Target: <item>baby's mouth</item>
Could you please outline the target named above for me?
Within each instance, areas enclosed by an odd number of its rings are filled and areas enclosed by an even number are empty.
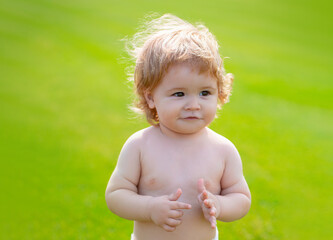
[[[190,120],[195,120],[200,119],[198,117],[194,116],[188,116],[190,117],[186,117],[183,119]]]

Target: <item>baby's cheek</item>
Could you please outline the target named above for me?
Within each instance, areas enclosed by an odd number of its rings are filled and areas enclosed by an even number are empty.
[[[216,115],[216,108],[212,107],[211,107],[207,109],[206,114],[206,118],[208,122],[211,122],[215,119]]]

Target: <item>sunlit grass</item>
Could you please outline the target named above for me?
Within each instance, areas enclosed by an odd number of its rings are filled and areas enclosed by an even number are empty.
[[[324,2],[282,1],[277,2],[257,1],[211,1],[207,2],[179,1],[75,1],[9,0],[0,2],[0,170],[2,195],[0,202],[0,239],[129,239],[133,224],[110,213],[105,204],[104,191],[124,141],[134,132],[149,125],[143,119],[137,118],[128,110],[132,93],[126,79],[123,43],[119,40],[134,33],[139,19],[149,12],[170,12],[191,21],[203,21],[222,43],[221,53],[231,58],[226,60],[226,68],[235,75],[234,91],[230,102],[223,109],[211,128],[233,141],[242,156],[245,175],[250,187],[253,199],[251,211],[244,219],[231,223],[219,223],[220,238],[231,239],[326,239],[330,234],[331,203],[332,161],[333,120],[332,103],[332,51],[331,42],[332,32],[329,28],[329,3]]]

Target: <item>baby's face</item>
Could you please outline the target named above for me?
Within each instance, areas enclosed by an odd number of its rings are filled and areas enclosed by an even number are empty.
[[[218,100],[218,95],[217,80],[213,77],[206,73],[199,74],[199,72],[194,70],[190,65],[181,62],[180,64],[172,65],[159,84],[151,94],[145,95],[150,108],[156,108],[159,118],[160,127],[163,127],[175,133],[188,134],[196,133],[211,123],[215,117]]]

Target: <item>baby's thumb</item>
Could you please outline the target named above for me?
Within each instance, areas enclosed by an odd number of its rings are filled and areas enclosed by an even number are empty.
[[[198,192],[199,194],[203,192],[205,189],[206,191],[204,183],[204,179],[200,178],[198,181],[197,188],[198,186]]]
[[[177,192],[173,193],[168,196],[168,199],[171,201],[177,201],[181,195],[182,194],[182,190],[179,188],[178,187]]]

